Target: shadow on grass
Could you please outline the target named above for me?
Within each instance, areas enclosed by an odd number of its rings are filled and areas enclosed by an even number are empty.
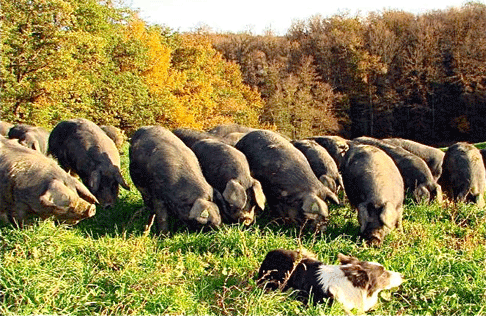
[[[150,227],[150,221],[152,216],[151,211],[145,208],[141,199],[130,192],[122,195],[114,207],[107,209],[98,207],[96,215],[92,218],[81,221],[76,227],[81,233],[92,238],[97,239],[105,236],[112,237],[127,235],[142,235],[149,227],[151,236],[159,236],[161,240],[183,234],[187,240],[192,235],[207,234],[209,239],[214,237],[210,232],[218,229],[204,228],[193,229],[189,227],[183,222],[173,218],[169,223],[169,233],[164,235],[158,235],[154,224]],[[250,230],[256,227],[261,231],[269,230],[275,234],[298,239],[305,243],[322,239],[333,240],[339,236],[343,236],[353,242],[358,242],[359,229],[357,225],[356,212],[348,207],[329,205],[330,218],[326,228],[323,232],[316,232],[310,229],[308,224],[301,227],[274,218],[271,213],[267,210],[258,215],[254,224],[247,227],[236,224],[231,225],[223,224],[223,228],[237,226],[240,231]],[[188,243],[185,247],[180,244],[181,248],[191,247]],[[211,244],[211,240],[206,241]]]
[[[209,228],[192,229],[183,222],[173,219],[169,224],[169,234],[159,236],[153,224],[150,228],[151,212],[145,207],[138,191],[131,191],[122,191],[117,202],[113,207],[105,209],[99,206],[95,216],[79,222],[74,228],[84,235],[94,239],[105,237],[116,237],[130,235],[143,235],[149,227],[151,236],[158,236],[162,239],[182,234],[188,236],[192,235],[205,234],[213,230]],[[261,232],[268,230],[277,235],[282,235],[291,238],[297,238],[305,243],[317,239],[326,239],[331,240],[343,235],[348,236],[355,243],[358,239],[359,228],[357,224],[355,211],[345,206],[329,205],[330,219],[326,228],[323,232],[317,233],[309,229],[309,225],[305,225],[303,228],[291,223],[286,223],[273,217],[267,209],[258,215],[254,224],[247,227],[236,224],[231,225],[223,224],[223,227],[231,227],[238,226],[238,230],[242,231],[255,229]],[[211,232],[208,237],[212,238]]]
[[[128,194],[120,197],[116,204],[113,207],[105,209],[97,205],[97,211],[95,216],[91,218],[82,221],[76,225],[76,228],[85,234],[96,239],[105,236],[115,237],[125,234],[142,234],[144,232],[150,216],[150,211],[143,207],[143,202],[140,200],[136,202],[131,201],[132,199]]]

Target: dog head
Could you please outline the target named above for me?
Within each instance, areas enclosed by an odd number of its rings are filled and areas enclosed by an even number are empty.
[[[378,302],[378,295],[381,290],[397,287],[403,282],[403,278],[400,273],[386,270],[380,263],[361,261],[354,257],[338,254],[341,265],[335,267],[334,274],[323,268],[328,266],[324,266],[319,273],[320,283],[327,288],[333,297],[343,304],[344,307],[349,311],[355,308],[360,311],[364,312],[372,308]],[[334,281],[330,281],[330,275],[334,275]]]

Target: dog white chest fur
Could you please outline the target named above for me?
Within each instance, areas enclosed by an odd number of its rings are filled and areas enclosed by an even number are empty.
[[[378,289],[371,293],[369,293],[368,286],[364,287],[355,286],[350,280],[353,276],[346,276],[344,269],[353,267],[349,264],[336,266],[337,265],[324,265],[324,264],[319,267],[317,274],[317,279],[323,290],[332,294],[335,299],[341,303],[348,312],[354,309],[356,309],[361,312],[366,312],[377,303],[380,290],[385,289],[390,289],[399,286],[403,281],[401,274],[397,272],[388,271],[386,272],[390,273],[387,284],[383,287]],[[374,263],[368,262],[371,264],[376,264]]]

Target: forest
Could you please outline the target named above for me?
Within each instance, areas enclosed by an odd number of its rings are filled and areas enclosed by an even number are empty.
[[[348,138],[364,135],[379,137],[397,136],[432,144],[444,144],[460,140],[475,142],[484,141],[486,132],[483,115],[485,111],[486,6],[478,2],[469,2],[460,7],[417,15],[401,11],[387,10],[360,16],[341,14],[328,17],[316,16],[292,24],[285,35],[241,33],[216,33],[202,29],[180,34],[168,26],[150,25],[138,17],[137,12],[118,2],[93,0],[21,0],[2,2],[1,28],[0,115],[2,120],[52,127],[60,120],[73,117],[87,117],[99,124],[112,124],[132,133],[140,125],[159,124],[170,128],[183,127],[206,129],[217,124],[233,122],[276,129],[293,138],[322,134],[338,134]]]
[[[282,38],[270,34],[255,37],[250,34],[222,34],[213,36],[214,45],[226,59],[236,61],[240,66],[246,83],[259,89],[265,104],[260,120],[274,125],[296,138],[324,133],[335,133],[351,138],[363,135],[378,137],[394,136],[412,139],[431,144],[445,143],[459,140],[480,141],[485,140],[484,116],[485,112],[486,6],[476,2],[470,2],[457,9],[433,11],[420,15],[391,10],[371,13],[366,16],[335,15],[330,17],[315,16],[303,21],[296,21]]]

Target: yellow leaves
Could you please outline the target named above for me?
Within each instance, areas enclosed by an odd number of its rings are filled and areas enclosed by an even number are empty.
[[[123,38],[127,46],[127,55],[135,54],[143,56],[134,56],[134,58],[139,58],[143,57],[143,64],[134,63],[130,58],[122,66],[122,70],[136,72],[140,72],[149,88],[150,92],[156,94],[161,94],[168,83],[173,81],[169,71],[171,55],[171,50],[163,43],[163,39],[159,29],[155,27],[151,28],[147,27],[144,21],[134,17],[124,29]],[[136,46],[135,50],[131,47]]]
[[[129,23],[129,24],[126,29],[124,34],[125,38],[127,41],[134,38],[137,39],[142,39],[142,37],[144,37],[146,33],[145,24],[142,20],[135,18]]]
[[[238,115],[243,116],[255,126],[258,115],[250,114],[254,105],[261,106],[261,102],[256,92],[243,85],[240,71],[237,65],[224,61],[221,54],[214,50],[207,36],[191,34],[182,36],[180,46],[172,53],[173,67],[172,72],[179,75],[175,76],[178,80],[172,92],[177,98],[176,102],[170,105],[170,112],[165,116],[170,117],[170,127],[187,127],[199,129],[204,129],[216,124],[234,122],[233,118]],[[246,97],[251,97],[251,103]],[[246,110],[248,115],[243,114]]]
[[[181,35],[157,26],[149,26],[134,13],[125,8],[117,9],[103,2],[93,1],[72,2],[64,0],[20,0],[16,2],[7,1],[5,26],[1,27],[5,35],[2,39],[4,57],[0,66],[1,75],[4,79],[0,91],[2,95],[2,109],[12,119],[48,126],[73,116],[83,116],[99,123],[108,123],[121,126],[126,129],[133,129],[146,124],[158,124],[176,128],[182,126],[202,129],[218,123],[236,122],[257,125],[261,101],[258,93],[243,85],[240,69],[235,64],[224,61],[206,36],[190,35]]]
[[[365,51],[361,55],[361,57],[358,63],[358,71],[364,83],[368,83],[370,75],[375,74],[386,74],[388,70],[387,65],[381,62],[381,57],[376,55],[372,55]]]

